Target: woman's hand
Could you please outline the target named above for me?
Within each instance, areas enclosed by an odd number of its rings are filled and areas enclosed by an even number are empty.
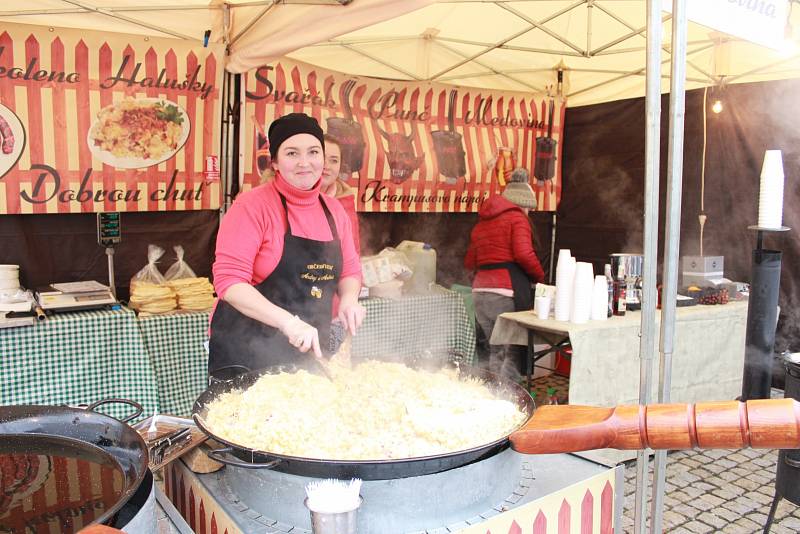
[[[304,353],[311,349],[315,357],[322,358],[322,353],[320,347],[319,337],[317,329],[305,322],[301,320],[298,316],[294,315],[280,327],[281,332],[287,337],[289,343]]]
[[[357,301],[347,301],[343,299],[340,303],[338,315],[338,319],[342,321],[346,329],[351,335],[355,335],[357,330],[361,325],[364,319],[366,312],[365,308]]]

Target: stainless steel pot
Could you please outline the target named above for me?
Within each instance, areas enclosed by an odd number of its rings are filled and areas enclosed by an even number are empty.
[[[623,265],[624,273],[626,278],[641,278],[643,271],[643,255],[639,254],[621,253],[615,253],[610,255],[610,260],[612,271],[612,277],[616,278],[618,274],[620,265]]]

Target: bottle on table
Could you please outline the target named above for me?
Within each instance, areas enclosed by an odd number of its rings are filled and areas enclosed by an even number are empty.
[[[613,315],[618,316],[624,316],[626,311],[626,286],[627,286],[625,278],[624,266],[620,264],[618,269],[617,276],[614,280],[613,285],[613,299],[612,303],[613,307]]]

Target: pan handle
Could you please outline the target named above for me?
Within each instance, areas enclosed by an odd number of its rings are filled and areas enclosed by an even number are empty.
[[[87,406],[86,411],[96,411],[95,409],[101,405],[119,403],[126,404],[134,407],[136,411],[132,414],[122,419],[118,419],[123,423],[126,423],[142,415],[143,411],[143,407],[138,403],[131,400],[115,398],[113,398],[97,401]]]
[[[220,449],[214,449],[207,451],[208,457],[220,463],[231,466],[249,469],[269,469],[281,463],[282,459],[277,459],[264,463],[251,463],[230,459],[223,455],[233,453],[233,447],[225,447]]]

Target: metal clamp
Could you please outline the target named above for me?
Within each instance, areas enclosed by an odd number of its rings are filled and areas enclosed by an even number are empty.
[[[107,404],[112,404],[117,403],[126,404],[134,407],[136,411],[132,414],[122,419],[118,419],[121,423],[126,423],[142,415],[143,411],[143,407],[138,403],[131,400],[114,398],[110,398],[91,403],[85,410],[96,412],[95,408]]]
[[[164,462],[164,458],[177,449],[181,448],[192,439],[191,427],[182,427],[157,440],[149,445],[149,456],[152,465],[158,465]]]
[[[282,459],[277,459],[264,463],[252,463],[230,459],[222,455],[233,453],[233,447],[225,447],[225,448],[209,450],[207,453],[208,457],[216,461],[225,465],[249,469],[269,469],[276,466],[282,462]]]

